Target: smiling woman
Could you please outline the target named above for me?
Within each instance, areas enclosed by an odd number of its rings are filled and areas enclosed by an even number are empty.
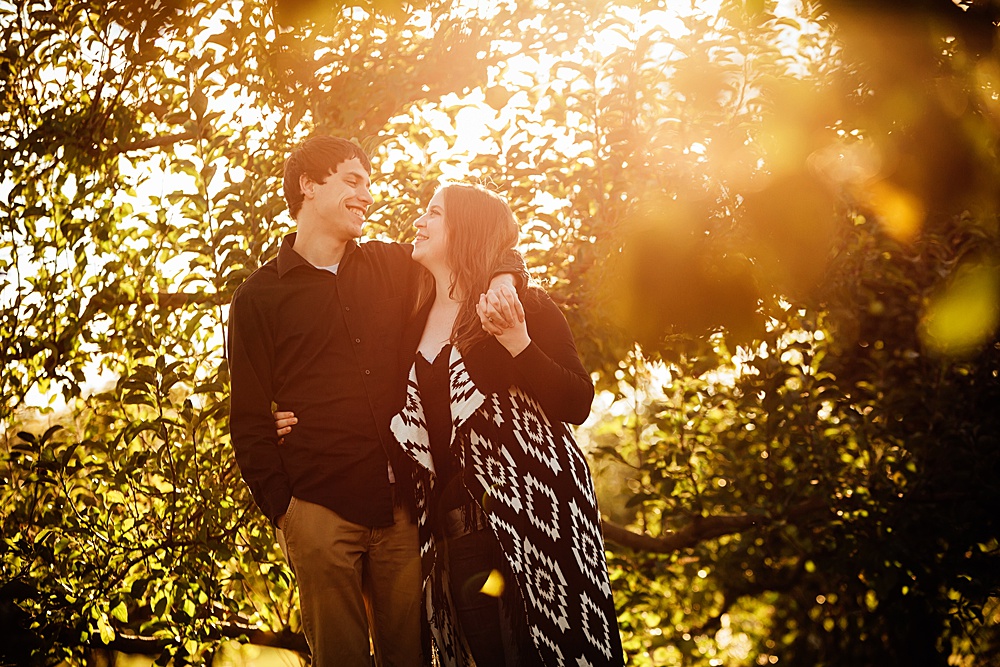
[[[413,257],[433,275],[436,288],[413,321],[416,348],[404,409],[392,419],[393,434],[414,463],[421,537],[429,622],[438,657],[445,665],[496,665],[574,662],[595,665],[621,665],[622,651],[603,551],[592,481],[566,422],[581,423],[587,416],[593,396],[592,382],[582,367],[565,319],[547,296],[535,287],[501,287],[495,295],[518,314],[506,327],[484,317],[487,295],[479,296],[492,273],[517,242],[519,228],[509,207],[500,195],[476,184],[445,184],[434,194],[426,214],[417,220],[417,239]],[[483,589],[493,579],[493,593]]]

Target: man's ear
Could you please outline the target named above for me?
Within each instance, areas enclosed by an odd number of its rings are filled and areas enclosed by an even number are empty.
[[[301,174],[299,181],[300,190],[306,199],[311,198],[313,195],[315,182],[310,177],[305,174]]]

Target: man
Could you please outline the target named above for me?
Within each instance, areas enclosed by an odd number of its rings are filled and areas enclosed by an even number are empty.
[[[410,258],[411,246],[377,242],[357,243],[371,198],[369,159],[358,146],[339,138],[318,135],[303,142],[286,160],[283,189],[297,232],[284,238],[277,256],[252,274],[235,292],[230,312],[231,436],[238,464],[257,505],[278,529],[278,537],[299,585],[303,629],[316,665],[371,665],[369,634],[378,665],[415,665],[430,663],[421,646],[421,578],[417,531],[409,510],[412,505],[409,467],[389,433],[390,418],[402,404],[404,375],[399,360],[400,341],[420,283],[420,269]],[[297,425],[279,447],[272,411],[275,406],[296,412]],[[511,314],[494,309],[488,314],[499,320]],[[513,280],[509,273],[495,278],[494,285]],[[523,274],[523,263],[512,265],[511,273]]]

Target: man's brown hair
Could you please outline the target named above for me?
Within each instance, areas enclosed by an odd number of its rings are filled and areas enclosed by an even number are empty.
[[[315,183],[322,184],[330,174],[334,173],[341,163],[356,157],[370,173],[371,167],[369,158],[359,146],[345,139],[326,135],[317,135],[308,138],[298,145],[289,156],[284,164],[283,193],[290,213],[293,219],[297,218],[304,199],[300,184],[300,178],[303,174]]]

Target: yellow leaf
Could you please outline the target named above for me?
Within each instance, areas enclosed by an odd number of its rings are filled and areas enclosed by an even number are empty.
[[[102,642],[109,645],[115,638],[116,634],[114,629],[111,625],[106,615],[101,615],[98,619],[98,626]]]
[[[119,602],[111,611],[111,615],[118,620],[126,624],[128,620],[128,613],[126,605],[122,602]]]
[[[112,504],[124,504],[126,499],[124,495],[121,491],[114,489],[105,492],[105,499],[107,503]]]

